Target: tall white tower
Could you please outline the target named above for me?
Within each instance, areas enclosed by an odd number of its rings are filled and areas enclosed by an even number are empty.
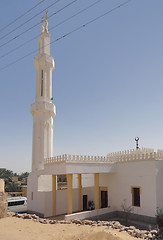
[[[35,98],[35,102],[31,106],[31,113],[33,117],[33,132],[32,155],[32,172],[43,169],[44,163],[44,158],[53,157],[53,119],[56,114],[56,110],[55,106],[52,102],[52,72],[54,68],[54,60],[52,56],[50,56],[50,35],[48,32],[47,11],[46,13],[45,21],[42,20],[41,33],[38,39],[38,54],[34,58],[34,66],[36,70],[36,77]]]

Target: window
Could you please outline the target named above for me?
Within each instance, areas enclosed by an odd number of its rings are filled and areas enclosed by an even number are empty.
[[[15,206],[22,205],[26,202],[24,201],[14,201],[12,202],[8,202],[8,206]]]
[[[31,192],[31,200],[33,200],[33,192]]]
[[[57,178],[57,190],[62,190],[67,189],[67,179],[66,175],[58,175]]]
[[[132,205],[138,207],[140,207],[140,187],[132,187]]]
[[[41,96],[43,96],[43,69],[41,72]]]

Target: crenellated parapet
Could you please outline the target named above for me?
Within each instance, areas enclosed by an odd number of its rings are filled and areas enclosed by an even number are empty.
[[[111,162],[117,163],[118,162],[138,161],[149,160],[163,160],[163,150],[157,150],[157,152],[154,151],[154,149],[146,148],[141,148],[134,150],[136,149],[131,150],[116,152],[107,154],[107,159]]]
[[[49,158],[44,159],[44,164],[61,163],[97,163],[101,164],[104,163],[118,163],[125,162],[151,160],[163,160],[163,150],[157,150],[157,152],[154,152],[154,149],[146,148],[140,148],[142,149],[133,150],[135,149],[131,150],[116,152],[107,154],[107,156],[96,156],[76,155],[68,155],[66,154]]]
[[[78,155],[71,155],[63,154],[65,155],[55,156],[57,157],[46,158],[44,162],[45,164],[56,163],[104,163],[108,162],[108,161],[107,157],[103,156],[94,156]]]

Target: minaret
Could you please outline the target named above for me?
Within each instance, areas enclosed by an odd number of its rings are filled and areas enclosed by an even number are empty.
[[[53,157],[53,119],[56,114],[55,106],[52,102],[52,72],[54,68],[54,60],[52,56],[50,56],[50,34],[48,33],[47,10],[46,13],[45,22],[42,17],[41,33],[38,39],[38,54],[34,58],[34,66],[36,70],[36,75],[35,98],[35,102],[31,106],[31,113],[33,117],[33,133],[32,154],[32,171],[43,169],[44,165],[44,158]]]

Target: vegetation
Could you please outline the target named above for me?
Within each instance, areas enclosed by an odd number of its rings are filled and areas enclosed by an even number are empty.
[[[132,213],[134,209],[132,206],[126,206],[126,200],[125,198],[121,206],[121,207],[124,213],[124,216],[125,224],[128,225],[128,221],[130,213]]]
[[[6,168],[0,168],[0,178],[4,179],[5,183],[5,192],[15,192],[17,190],[18,184],[13,181],[12,178],[13,177],[18,177],[18,180],[22,180],[22,178],[24,178],[28,177],[29,173],[27,172],[20,174],[14,173],[13,171],[5,169]]]

